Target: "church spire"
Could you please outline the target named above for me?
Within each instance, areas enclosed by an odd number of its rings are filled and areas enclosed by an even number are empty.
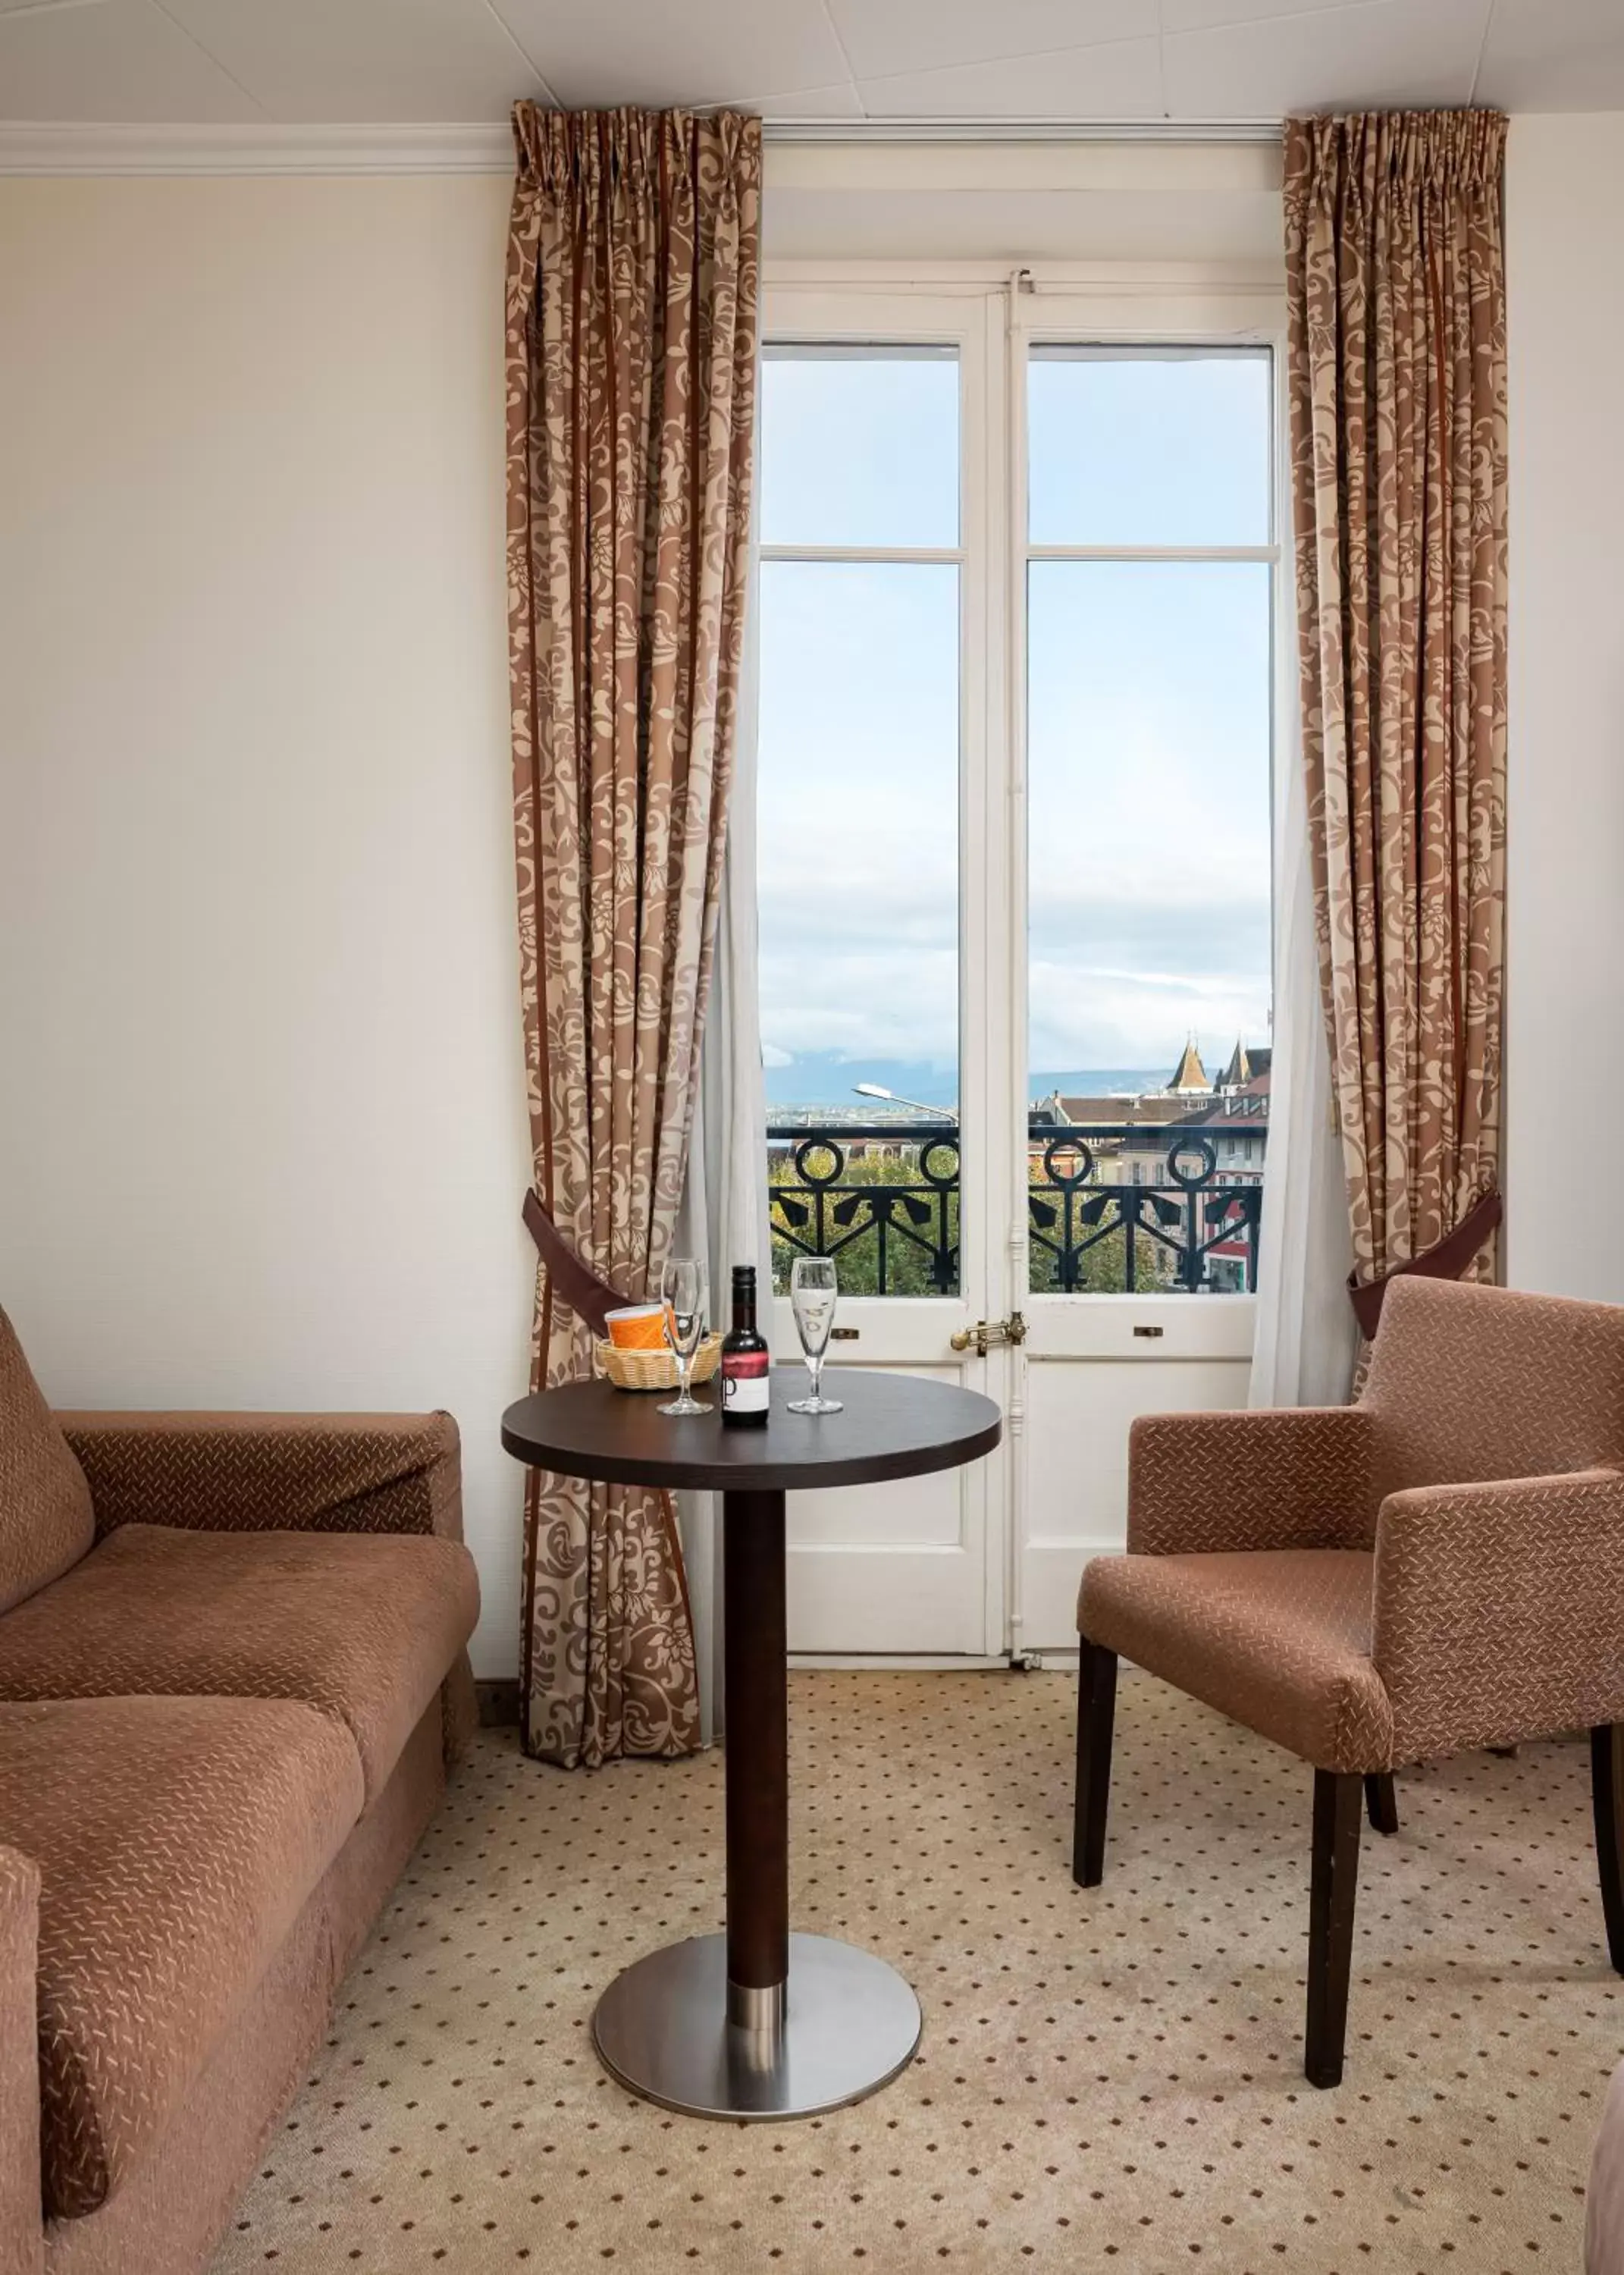
[[[1196,1039],[1192,1032],[1189,1038],[1168,1086],[1173,1093],[1211,1092],[1212,1085],[1201,1062]]]

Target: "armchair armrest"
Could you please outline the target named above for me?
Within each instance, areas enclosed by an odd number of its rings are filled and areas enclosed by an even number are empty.
[[[460,1451],[457,1424],[449,1415],[307,1415],[144,1412],[63,1412],[57,1417],[88,1479],[99,1537],[127,1523],[143,1523],[199,1530],[413,1532],[462,1538]]]
[[[36,1964],[41,1877],[37,1865],[16,1849],[0,1844],[0,2266],[21,2275],[37,2275],[43,2266],[43,2215],[41,2180],[41,2128]]]
[[[1132,1553],[1164,1554],[1316,1547],[1357,1547],[1368,1541],[1372,1435],[1371,1417],[1361,1407],[1178,1413],[1138,1417],[1130,1428],[1128,1547]]]
[[[1380,1508],[1377,1533],[1372,1658],[1394,1705],[1395,1759],[1405,1761],[1624,1719],[1624,1475],[1594,1470],[1558,1476],[1405,1490],[1389,1495]]]

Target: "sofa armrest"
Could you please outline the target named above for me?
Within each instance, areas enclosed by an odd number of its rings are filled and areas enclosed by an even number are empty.
[[[88,1479],[99,1536],[132,1522],[201,1530],[413,1532],[462,1538],[460,1447],[457,1425],[450,1415],[307,1415],[147,1412],[63,1412],[57,1417]]]
[[[1128,1538],[1129,1553],[1157,1554],[1361,1546],[1368,1539],[1373,1425],[1363,1408],[1339,1408],[1178,1413],[1140,1417],[1130,1429]]]
[[[1624,1719],[1624,1477],[1608,1469],[1565,1475],[1405,1490],[1389,1495],[1380,1508],[1377,1533],[1372,1658],[1394,1705],[1395,1759],[1406,1761]]]
[[[41,1876],[37,1865],[16,1849],[0,1844],[0,2267],[20,2275],[36,2275],[44,2267],[36,1961]]]

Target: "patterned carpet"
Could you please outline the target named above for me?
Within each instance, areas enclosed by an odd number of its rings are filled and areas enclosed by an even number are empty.
[[[600,2071],[587,2030],[595,1991],[638,1953],[720,1923],[722,1775],[720,1757],[570,1777],[524,1761],[510,1731],[483,1733],[354,1976],[331,2037],[216,2258],[215,2275],[495,2271],[807,2271],[865,2261],[882,2270],[1289,2270],[1298,2275],[1578,2268],[1585,2172],[1605,2078],[1624,2047],[1624,1986],[1606,1969],[1590,1843],[1587,1753],[1573,1743],[1469,1758],[1401,1779],[1398,1838],[1364,1837],[1346,2082],[1318,2094],[1300,2076],[1310,1778],[1296,1764],[1144,1677],[1124,1671],[1106,1885],[1085,1896],[1068,1876],[1073,1683],[1062,1675],[795,1675],[795,1922],[872,1945],[910,1975],[925,2007],[922,2053],[889,2090],[820,2122],[743,2128],[686,2120],[629,2097]]]

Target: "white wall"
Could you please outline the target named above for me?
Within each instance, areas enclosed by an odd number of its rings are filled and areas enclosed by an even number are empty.
[[[868,140],[768,143],[765,162],[764,248],[777,261],[1144,262],[1255,264],[1272,276],[1284,262],[1280,212],[1281,151],[1278,144],[1149,141],[896,141]]]
[[[523,1387],[531,1271],[515,1208],[526,1178],[510,874],[502,557],[501,289],[508,182],[490,178],[0,181],[0,1289],[55,1399],[89,1403],[451,1407],[464,1427],[469,1526],[487,1599],[476,1659],[490,1674],[516,1666],[519,1478],[495,1444],[499,1409]],[[1578,1145],[1603,1168],[1624,1115],[1619,973],[1624,970],[1624,446],[1613,441],[1624,351],[1624,116],[1515,120],[1509,170],[1513,517],[1508,1118],[1509,1275],[1520,1284],[1624,1299],[1624,1210],[1575,1211],[1548,1165],[1574,1159],[1574,1116],[1598,1133]],[[930,158],[986,173],[972,251],[1103,252],[1138,159],[1015,155]],[[942,253],[893,179],[846,184],[829,153],[773,153],[768,246],[792,255]],[[1273,158],[1250,152],[1197,187],[1226,206],[1236,247],[1256,246]],[[1169,257],[1183,241],[1190,188],[1176,153],[1159,162],[1138,250]],[[1010,219],[1011,197],[1051,230],[1065,205],[1065,246]]]
[[[0,1292],[53,1399],[88,1404],[451,1408],[463,1426],[468,1523],[486,1596],[475,1663],[488,1674],[517,1667],[519,1476],[496,1444],[499,1410],[524,1387],[532,1270],[516,1208],[527,1179],[511,874],[505,650],[502,285],[507,177],[0,180]],[[768,155],[767,251],[801,258],[1276,256],[1277,152],[1130,145],[873,149],[774,147]]]
[[[1507,174],[1510,406],[1510,686],[1507,1090],[1507,1276],[1514,1286],[1624,1302],[1624,1213],[1610,1183],[1624,1119],[1624,114],[1516,117],[1511,127]],[[1574,1173],[1593,1177],[1591,1206],[1575,1206]]]
[[[524,1387],[530,1276],[517,1207],[527,1181],[511,870],[503,582],[502,278],[508,185],[498,178],[415,179],[3,182],[0,191],[0,1290],[52,1398],[71,1404],[451,1408],[464,1429],[468,1532],[483,1574],[482,1673],[516,1666],[519,1474],[495,1440],[500,1408]]]

